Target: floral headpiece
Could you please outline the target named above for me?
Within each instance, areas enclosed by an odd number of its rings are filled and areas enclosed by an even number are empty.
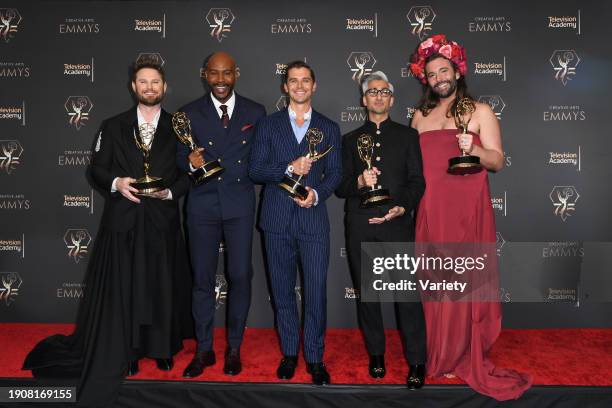
[[[459,74],[465,75],[467,71],[467,62],[465,48],[461,46],[456,42],[447,40],[446,36],[442,34],[438,34],[428,38],[419,44],[416,51],[411,57],[410,69],[415,76],[424,84],[428,82],[425,76],[425,60],[431,55],[436,53],[441,55],[454,63],[458,68]]]

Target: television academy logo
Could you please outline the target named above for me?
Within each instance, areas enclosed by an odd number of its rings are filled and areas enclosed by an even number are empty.
[[[71,258],[77,264],[87,255],[88,251],[92,238],[87,229],[74,229],[72,228],[67,230],[64,236],[64,242],[68,250],[67,256]]]
[[[216,39],[220,42],[225,38],[227,38],[227,33],[231,32],[231,26],[235,19],[235,16],[229,8],[211,8],[206,16],[206,20],[209,25],[211,29],[210,36]]]
[[[227,297],[227,282],[225,276],[222,274],[216,274],[215,291],[215,308],[218,309],[222,305],[224,305]]]
[[[25,258],[25,234],[21,234],[21,238],[15,239],[0,239],[0,253],[6,254],[9,253],[13,253],[18,254],[18,257]]]
[[[19,274],[15,272],[0,272],[0,302],[4,303],[6,306],[10,306],[15,300],[19,293],[19,290],[23,282]]]
[[[344,298],[347,299],[360,299],[360,289],[349,287],[345,287],[345,294]]]
[[[484,103],[489,105],[492,110],[497,118],[501,120],[503,111],[505,109],[506,105],[501,96],[497,95],[483,95],[478,98],[478,102]]]
[[[506,82],[506,57],[504,56],[502,62],[474,62],[474,75],[491,76],[496,76],[501,77],[502,82]]]
[[[580,196],[574,186],[555,186],[549,195],[549,197],[553,204],[554,208],[554,214],[560,217],[564,222],[576,211],[576,203]]]
[[[365,31],[372,32],[374,38],[377,38],[378,17],[376,12],[373,17],[357,18],[346,18],[346,23],[345,27],[346,31]]]
[[[412,119],[412,118],[417,110],[417,108],[413,107],[407,107],[406,110],[407,111],[406,116],[407,119]]]
[[[161,38],[166,38],[166,16],[164,12],[162,19],[152,19],[148,18],[144,19],[134,19],[134,31],[141,32],[156,32],[161,34]]]
[[[90,195],[81,195],[63,194],[63,207],[71,208],[82,208],[87,209],[90,214],[93,214],[93,190],[92,188]]]
[[[21,163],[21,158],[24,150],[19,141],[15,140],[0,140],[0,173],[12,174],[12,173]]]
[[[576,34],[579,35],[581,34],[581,11],[580,8],[575,16],[547,16],[548,22],[547,27],[550,29],[571,29],[576,30]]]
[[[555,79],[560,81],[565,87],[576,73],[576,69],[581,60],[574,50],[555,50],[549,60],[555,72]]]
[[[159,52],[142,52],[140,53],[139,53],[135,61],[137,64],[143,61],[144,60],[151,61],[163,67],[165,63],[165,61]]]
[[[15,120],[21,122],[21,126],[26,126],[26,112],[25,101],[23,100],[21,105],[10,105],[0,106],[0,120]]]
[[[91,61],[87,63],[63,63],[64,68],[63,71],[64,76],[69,77],[85,77],[93,83],[94,81],[94,59],[95,58],[91,57]]]
[[[93,103],[91,101],[88,96],[69,96],[66,101],[64,106],[69,118],[68,123],[72,126],[74,126],[76,130],[80,130],[86,123],[89,119],[89,115],[93,107]]]
[[[499,211],[503,216],[507,216],[507,193],[505,190],[503,193],[503,197],[499,197],[493,196],[491,198],[491,203],[492,207],[495,211]]]
[[[549,157],[548,158],[547,164],[553,166],[576,166],[577,171],[581,171],[581,147],[579,144],[577,152],[572,152],[568,151],[562,152],[548,152]]]
[[[0,78],[29,78],[31,73],[31,68],[23,62],[0,62]]]
[[[427,5],[427,6],[412,6],[406,16],[412,27],[412,34],[419,38],[421,41],[428,37],[431,30],[433,22],[436,18],[436,14],[431,6]]]
[[[377,61],[372,53],[368,51],[360,51],[356,52],[351,52],[347,59],[347,63],[353,73],[352,79],[359,83],[363,77],[368,75],[372,72],[373,68]]]
[[[280,111],[286,109],[289,103],[289,98],[287,95],[283,95],[281,96],[280,96],[276,103],[275,108],[276,106],[277,111]]]
[[[0,8],[0,38],[8,43],[15,35],[18,31],[18,27],[21,21],[22,21],[22,17],[19,12],[16,8]]]

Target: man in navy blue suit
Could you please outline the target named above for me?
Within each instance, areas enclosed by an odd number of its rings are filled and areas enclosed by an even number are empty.
[[[203,184],[192,186],[187,201],[187,221],[191,258],[194,275],[193,298],[192,308],[196,326],[197,350],[192,360],[183,373],[184,377],[192,378],[200,375],[207,366],[214,365],[216,361],[213,344],[216,274],[220,242],[224,240],[228,254],[226,275],[228,281],[227,338],[228,344],[225,355],[224,372],[229,375],[238,375],[241,370],[240,350],[251,299],[252,256],[252,238],[255,208],[255,195],[253,182],[248,178],[248,163],[255,125],[259,119],[265,116],[264,106],[234,93],[234,84],[239,75],[234,59],[224,52],[216,52],[207,59],[204,75],[211,92],[179,109],[186,113],[191,123],[192,135],[197,145],[202,147],[190,153],[188,148],[182,144],[178,145],[177,158],[178,166],[188,171],[193,171],[209,161],[217,160],[225,170]]]
[[[272,294],[276,315],[276,324],[280,339],[283,356],[277,371],[278,379],[289,379],[293,377],[297,364],[300,345],[300,324],[294,288],[296,283],[298,256],[303,270],[304,304],[304,356],[307,363],[307,370],[312,376],[313,383],[321,385],[330,383],[330,377],[323,362],[324,340],[326,321],[326,282],[329,259],[329,222],[325,202],[332,194],[342,179],[340,130],[337,124],[311,108],[311,98],[316,89],[314,71],[303,61],[295,61],[288,65],[284,80],[284,90],[289,96],[290,102],[288,107],[261,120],[257,127],[251,154],[249,173],[254,182],[265,183],[259,227],[263,230]],[[278,185],[285,175],[297,177],[302,175],[302,183],[308,191],[306,199],[288,198],[288,193]],[[307,130],[315,128],[323,132],[323,139],[315,148],[320,153],[332,146],[330,153],[315,162],[307,156],[308,150]]]

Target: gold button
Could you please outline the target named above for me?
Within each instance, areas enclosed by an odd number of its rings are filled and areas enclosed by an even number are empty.
[[[214,142],[210,141],[207,143],[211,146],[214,144],[212,143]]]

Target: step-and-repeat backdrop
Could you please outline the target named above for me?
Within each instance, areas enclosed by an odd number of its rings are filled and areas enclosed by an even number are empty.
[[[281,91],[281,79],[287,62],[303,58],[315,69],[318,85],[313,107],[339,123],[345,133],[361,125],[365,117],[357,81],[374,70],[386,71],[396,90],[392,118],[408,125],[422,89],[406,67],[415,45],[431,34],[442,33],[466,46],[469,60],[468,85],[474,97],[490,105],[502,126],[506,168],[490,176],[500,255],[514,242],[537,241],[541,245],[532,270],[534,275],[566,264],[579,265],[586,241],[611,241],[610,195],[612,133],[610,123],[612,9],[608,2],[552,1],[424,1],[235,1],[162,2],[158,1],[0,1],[0,322],[71,322],[83,293],[82,282],[95,239],[104,202],[85,178],[93,140],[101,120],[128,109],[134,103],[129,92],[129,65],[144,55],[155,55],[165,68],[169,87],[164,106],[170,112],[205,93],[200,74],[204,58],[219,49],[233,54],[242,73],[235,88],[241,94],[262,103],[270,113],[283,108],[287,100]],[[506,326],[523,327],[612,325],[609,304],[588,301],[581,293],[579,266],[560,284],[545,286],[541,303],[514,303],[520,296],[502,285],[499,298],[504,304]],[[326,203],[331,216],[331,255],[328,284],[328,326],[349,328],[356,324],[354,303],[360,296],[349,279],[344,241],[343,202],[334,196]],[[249,326],[273,326],[273,318],[263,264],[260,237],[256,234],[253,248],[254,282]],[[221,260],[217,280],[217,318],[222,325],[227,287]],[[388,307],[388,324],[393,325],[393,315]],[[299,301],[302,294],[300,285],[294,289]]]

